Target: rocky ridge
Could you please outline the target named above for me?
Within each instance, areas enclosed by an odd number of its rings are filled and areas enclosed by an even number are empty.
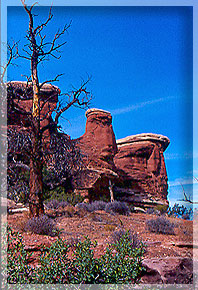
[[[110,199],[116,199],[132,203],[136,206],[150,207],[159,204],[168,204],[167,197],[168,191],[166,167],[163,154],[170,142],[168,138],[158,134],[146,133],[130,136],[116,141],[112,123],[112,117],[110,112],[99,109],[93,108],[84,113],[87,119],[85,131],[84,135],[74,141],[80,149],[83,155],[83,159],[84,169],[72,176],[71,185],[74,192],[83,195],[86,201],[91,201],[99,199],[109,200]],[[17,107],[27,112],[31,111],[32,101],[32,85],[25,82],[12,82],[8,84],[8,94],[12,105],[14,104],[15,110],[13,111],[11,106],[8,111],[8,127],[16,126],[28,129],[29,125],[27,117],[17,111]],[[54,123],[51,115],[56,106],[60,92],[59,88],[46,83],[41,89],[41,106],[43,106],[41,117],[45,117],[41,123],[41,126]],[[50,138],[50,130],[46,133]]]

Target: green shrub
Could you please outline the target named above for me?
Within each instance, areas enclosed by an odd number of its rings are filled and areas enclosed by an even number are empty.
[[[49,248],[45,247],[42,248],[41,253],[39,267],[35,267],[28,265],[29,256],[26,251],[21,237],[9,229],[8,234],[8,283],[26,283],[59,284],[63,283],[76,284],[113,284],[134,283],[138,282],[142,269],[142,259],[144,251],[142,243],[136,249],[132,245],[127,231],[117,242],[110,245],[102,256],[98,258],[94,258],[94,250],[97,245],[97,242],[92,243],[90,239],[86,237],[84,241],[77,241],[73,248],[65,241],[58,237],[57,241],[50,246]],[[73,250],[72,258],[68,258],[68,252]]]
[[[70,264],[71,264],[71,262],[68,258],[68,252],[70,247],[66,242],[59,238],[58,238],[56,242],[55,242],[48,248],[44,248],[40,257],[40,262],[41,266],[38,271],[34,271],[36,272],[36,279],[35,283],[50,284],[69,283],[70,281],[71,272],[72,268]]]
[[[24,284],[25,283],[32,283],[34,279],[34,272],[32,268],[28,263],[31,256],[25,249],[25,248],[22,237],[19,233],[15,232],[9,227],[8,226],[7,233],[7,282],[11,284],[18,283]]]
[[[153,232],[159,234],[168,234],[173,235],[175,234],[174,229],[175,226],[174,223],[172,223],[167,219],[164,217],[157,217],[159,218],[147,220],[146,223],[146,228],[151,232]]]

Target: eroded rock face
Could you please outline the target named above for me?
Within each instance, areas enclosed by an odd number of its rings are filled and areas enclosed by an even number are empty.
[[[80,146],[81,152],[85,155],[84,159],[84,163],[87,167],[81,173],[76,176],[74,182],[76,185],[78,191],[83,191],[83,193],[86,197],[85,191],[90,200],[104,197],[104,195],[109,196],[109,181],[117,177],[116,169],[114,163],[113,158],[117,151],[117,147],[114,132],[112,126],[112,117],[110,113],[106,111],[98,109],[89,109],[86,113],[87,120],[85,133],[83,136],[76,140],[79,146]]]
[[[168,138],[164,136],[150,133],[145,135],[145,133],[127,137],[119,140],[117,140],[118,152],[114,158],[115,165],[119,170],[120,179],[118,183],[116,183],[115,190],[120,199],[122,200],[139,204],[168,204],[167,199],[168,189],[166,168],[163,154],[170,142]]]
[[[81,148],[87,153],[89,166],[103,167],[111,169],[115,166],[114,165],[113,158],[117,151],[117,147],[114,132],[112,126],[112,117],[110,113],[106,111],[97,109],[89,109],[85,114],[87,118],[85,134],[81,137],[78,140],[81,145]]]
[[[7,84],[8,104],[8,125],[16,125],[25,127],[29,127],[29,123],[26,113],[31,112],[32,104],[32,84],[25,82],[14,81]],[[58,101],[58,96],[60,93],[60,89],[57,87],[50,84],[44,84],[40,91],[41,101],[40,99],[41,115],[41,127],[48,125],[52,120],[51,115],[55,108]],[[23,114],[20,112],[23,111]]]

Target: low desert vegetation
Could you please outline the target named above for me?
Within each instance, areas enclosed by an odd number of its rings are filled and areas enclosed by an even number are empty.
[[[22,236],[19,233],[15,232],[9,227],[7,233],[7,262],[7,282],[13,284],[17,283],[26,284],[32,283],[53,284],[113,284],[136,283],[139,281],[141,273],[143,269],[142,262],[144,251],[144,247],[142,243],[135,247],[128,232],[121,234],[118,239],[106,248],[105,253],[98,258],[94,258],[94,251],[97,245],[97,241],[93,242],[86,236],[82,242],[77,240],[70,244],[59,237],[50,247],[41,247],[41,253],[38,267],[31,266],[29,263],[31,256],[25,248]],[[72,251],[72,259],[67,256],[70,251]]]
[[[114,232],[111,236],[112,241],[115,243],[120,241],[123,237],[123,236],[127,235],[129,240],[130,240],[131,245],[134,249],[139,247],[143,247],[143,252],[145,249],[145,245],[143,245],[143,243],[136,232],[132,230],[127,230],[121,229],[119,230]]]
[[[187,220],[192,220],[193,218],[193,209],[192,207],[188,207],[188,208],[183,205],[180,205],[175,203],[173,207],[169,207],[167,211],[168,216],[172,217],[181,218]]]
[[[175,224],[171,222],[166,218],[162,216],[156,218],[155,219],[151,219],[146,221],[146,229],[153,233],[169,235],[173,235],[175,234],[174,230],[175,226]]]
[[[129,215],[131,211],[128,205],[124,202],[117,201],[111,202],[97,201],[95,201],[91,203],[80,203],[76,205],[79,208],[81,208],[89,212],[93,212],[99,210],[104,210],[109,213],[111,214],[115,214],[115,213],[123,215]]]
[[[58,234],[58,230],[55,225],[55,224],[52,219],[45,215],[43,215],[39,217],[34,217],[28,220],[28,221],[25,227],[24,228],[25,231],[28,231],[37,234],[44,235],[55,236]]]
[[[56,199],[51,199],[53,200],[48,201],[45,205],[47,209],[51,209],[54,210],[58,209],[62,207],[63,208],[69,205],[70,204],[66,201],[60,201]]]

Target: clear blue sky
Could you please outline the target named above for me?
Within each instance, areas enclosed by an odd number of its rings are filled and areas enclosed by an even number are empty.
[[[175,200],[182,198],[182,190],[179,182],[183,183],[186,191],[191,194],[192,188],[193,134],[192,130],[193,88],[193,61],[192,8],[188,7],[53,7],[54,18],[46,30],[47,36],[52,37],[59,28],[72,20],[72,26],[62,39],[68,42],[62,49],[62,58],[58,61],[52,60],[41,65],[39,73],[40,81],[53,77],[58,73],[65,73],[57,84],[63,92],[68,91],[72,85],[79,87],[82,78],[86,79],[88,73],[92,77],[89,87],[94,96],[92,106],[112,112],[114,131],[117,139],[140,133],[156,133],[166,135],[172,141],[165,154],[169,183],[169,201]],[[20,40],[19,47],[23,47],[25,40],[24,36],[28,26],[28,18],[22,7],[8,7],[8,39]],[[61,122],[63,130],[74,138],[81,136],[84,132],[86,119],[83,110],[72,109],[66,112]],[[30,75],[29,64],[26,60],[18,60],[18,67],[11,67],[8,72],[8,80],[26,80],[20,75]],[[40,7],[35,9],[35,13],[39,14],[38,22],[47,15],[48,7]]]

